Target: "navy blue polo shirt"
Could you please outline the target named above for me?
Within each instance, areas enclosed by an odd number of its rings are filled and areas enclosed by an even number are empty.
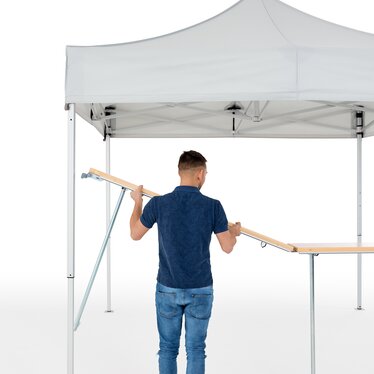
[[[159,268],[157,281],[165,286],[175,288],[199,288],[209,286],[213,284],[211,269],[209,247],[212,233],[217,234],[228,230],[228,222],[223,207],[219,201],[203,195],[196,186],[177,186],[174,191],[166,195],[153,197],[145,206],[140,219],[144,227],[151,228],[156,222],[158,226],[159,252]]]

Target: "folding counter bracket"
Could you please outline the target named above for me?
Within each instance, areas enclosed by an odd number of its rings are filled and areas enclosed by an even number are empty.
[[[315,374],[316,370],[315,349],[315,298],[314,275],[314,257],[320,254],[365,253],[374,253],[374,244],[362,244],[358,246],[354,243],[303,243],[287,244],[243,227],[241,227],[241,234],[260,241],[262,246],[268,244],[288,252],[296,252],[302,254],[309,254],[310,258],[309,273],[310,271],[310,323],[311,345],[311,374]],[[121,191],[106,233],[95,265],[74,324],[74,330],[76,331],[78,327],[98,270],[114,225],[119,210],[126,190],[134,190],[138,187],[131,183],[103,172],[91,168],[87,174],[83,173],[81,178],[93,178],[99,180],[103,180],[121,187]],[[160,195],[144,188],[142,194],[150,198]],[[234,225],[230,221],[229,226]]]
[[[82,315],[90,293],[92,288],[93,283],[95,279],[103,256],[112,230],[118,213],[120,207],[125,193],[126,189],[122,187],[121,192],[119,197],[111,219],[103,242],[96,262],[87,287],[77,316],[74,325],[74,330],[76,331],[80,323],[80,320]]]

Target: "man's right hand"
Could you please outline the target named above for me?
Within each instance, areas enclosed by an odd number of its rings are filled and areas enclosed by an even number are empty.
[[[236,222],[236,223],[230,226],[229,225],[229,230],[231,234],[235,236],[239,236],[241,232],[241,224],[240,222]]]

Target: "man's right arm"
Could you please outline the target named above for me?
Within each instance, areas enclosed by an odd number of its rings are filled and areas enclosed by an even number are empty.
[[[233,225],[228,227],[228,230],[220,233],[217,233],[216,235],[223,251],[227,253],[231,253],[236,243],[236,237],[240,235],[241,226],[240,222],[237,222]]]

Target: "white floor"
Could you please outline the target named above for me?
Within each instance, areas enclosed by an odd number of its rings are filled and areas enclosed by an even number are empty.
[[[266,294],[267,284],[248,285],[238,284],[234,290],[219,277],[215,289],[214,312],[211,321],[207,344],[207,374],[245,373],[266,374],[295,374],[310,373],[309,328],[309,294],[306,282],[286,288],[282,280],[273,279],[274,289],[279,291]],[[157,340],[153,296],[153,287],[146,286],[128,290],[122,285],[116,285],[113,294],[114,313],[105,313],[105,296],[103,286],[93,291],[75,338],[75,365],[77,374],[92,374],[157,373]],[[10,374],[66,374],[66,308],[63,289],[61,285],[54,289],[41,286],[40,290],[30,289],[30,299],[16,300],[17,288],[14,288],[13,296],[9,293],[5,294],[6,300],[2,301],[0,347],[0,372]],[[374,362],[372,354],[374,343],[374,301],[366,294],[367,307],[365,311],[355,311],[353,301],[354,287],[350,287],[348,283],[339,286],[329,285],[323,287],[317,282],[316,336],[317,374],[338,374],[371,374],[374,370]],[[185,372],[184,342],[182,338],[179,360],[179,373]],[[77,299],[83,291],[83,284],[78,286]],[[340,291],[347,286],[347,292]]]

